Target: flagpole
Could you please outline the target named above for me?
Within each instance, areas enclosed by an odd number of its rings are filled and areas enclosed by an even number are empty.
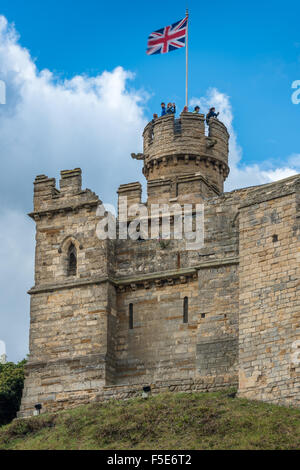
[[[186,35],[186,91],[185,102],[186,100],[185,106],[188,106],[188,17],[189,19],[188,9],[186,9],[187,24]]]

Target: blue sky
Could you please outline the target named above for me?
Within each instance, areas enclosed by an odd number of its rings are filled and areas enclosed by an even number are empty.
[[[190,16],[190,96],[198,96],[212,85],[230,96],[235,118],[235,125],[244,153],[244,161],[252,162],[273,158],[284,159],[288,154],[299,150],[298,137],[300,106],[292,105],[291,98],[291,82],[300,77],[299,1],[256,1],[248,2],[228,1],[201,2],[189,0]],[[145,89],[152,96],[148,103],[148,116],[159,107],[160,100],[174,99],[182,108],[184,96],[184,49],[169,54],[149,57],[145,54],[146,38],[151,31],[184,17],[186,1],[145,2],[136,1],[122,2],[117,0],[113,2],[68,0],[57,1],[21,0],[5,0],[1,2],[0,12],[16,25],[23,46],[29,49],[39,69],[49,68],[61,77],[71,77],[77,74],[95,75],[105,70],[111,70],[120,65],[137,74],[132,86]]]
[[[101,2],[97,0],[28,0],[1,0],[0,11],[0,79],[7,84],[7,105],[0,105],[0,144],[1,154],[0,195],[2,203],[0,210],[0,286],[0,345],[5,341],[9,360],[20,360],[27,354],[29,315],[29,301],[26,291],[33,285],[34,223],[25,216],[32,208],[32,182],[37,174],[59,177],[59,170],[79,167],[83,168],[84,185],[97,192],[103,202],[114,202],[118,184],[143,180],[140,163],[130,159],[130,153],[141,151],[141,131],[154,112],[159,111],[161,101],[176,101],[178,110],[184,107],[185,77],[185,49],[162,55],[147,56],[145,52],[149,33],[185,17],[186,2],[172,0],[145,2]],[[190,21],[189,26],[189,93],[191,106],[199,103],[204,111],[214,103],[220,112],[220,118],[228,127],[231,134],[230,161],[231,173],[225,190],[264,183],[300,172],[300,153],[299,130],[300,106],[292,103],[292,83],[300,78],[300,63],[299,2],[253,1],[247,4],[236,1],[201,2],[189,0]]]

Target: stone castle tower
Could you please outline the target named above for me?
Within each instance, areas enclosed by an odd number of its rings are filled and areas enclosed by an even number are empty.
[[[40,174],[34,182],[34,211],[29,215],[36,223],[36,245],[35,286],[28,292],[31,296],[30,353],[27,369],[20,416],[32,415],[36,403],[42,404],[42,410],[57,410],[96,400],[127,397],[141,394],[142,387],[150,384],[153,394],[162,391],[216,390],[223,387],[237,386],[240,396],[300,406],[300,368],[299,265],[300,175],[274,183],[223,193],[223,184],[228,174],[228,131],[218,119],[211,119],[207,136],[203,114],[182,113],[179,119],[167,115],[149,123],[144,130],[144,152],[131,156],[144,162],[143,173],[147,180],[148,201],[142,204],[140,182],[121,185],[118,190],[119,198],[126,196],[128,201],[149,208],[152,203],[204,204],[204,246],[187,250],[184,240],[132,239],[100,240],[96,233],[98,223],[103,217],[96,211],[101,202],[94,192],[81,189],[81,170],[62,171],[59,190],[53,179]]]

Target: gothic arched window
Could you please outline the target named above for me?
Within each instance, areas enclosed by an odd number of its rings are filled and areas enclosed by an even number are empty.
[[[72,276],[76,275],[77,271],[77,255],[76,248],[73,243],[71,243],[68,250],[68,265],[67,274],[68,276]]]

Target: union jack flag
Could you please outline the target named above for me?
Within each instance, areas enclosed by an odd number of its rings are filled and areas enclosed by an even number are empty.
[[[175,23],[171,25],[158,30],[151,33],[148,39],[148,48],[146,52],[149,55],[156,54],[165,53],[184,47],[186,38],[187,30],[187,25],[188,17],[183,18],[185,19],[180,20]]]

